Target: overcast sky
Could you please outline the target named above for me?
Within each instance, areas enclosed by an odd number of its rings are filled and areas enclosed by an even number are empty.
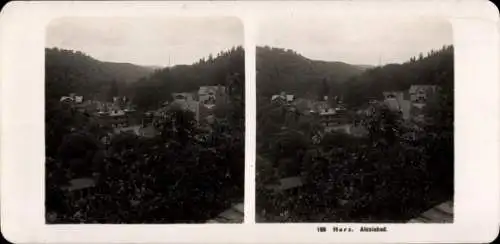
[[[406,62],[411,56],[416,56],[421,52],[425,52],[439,48],[446,44],[452,44],[452,31],[450,23],[442,19],[390,18],[386,19],[376,18],[361,18],[357,17],[337,19],[329,18],[316,18],[309,16],[308,18],[296,17],[278,18],[271,18],[263,19],[260,27],[257,44],[292,49],[310,59],[330,61],[340,61],[353,64],[379,65],[379,59],[381,64]]]
[[[221,51],[226,50],[234,46],[243,45],[243,27],[239,19],[222,17],[218,18],[194,17],[153,19],[141,18],[82,18],[71,18],[59,19],[52,22],[47,29],[46,42],[46,47],[55,47],[81,51],[99,60],[115,62],[124,62],[142,65],[165,66],[169,65],[169,58],[171,65],[186,64],[191,64],[203,57],[208,57],[209,53],[215,54]]]

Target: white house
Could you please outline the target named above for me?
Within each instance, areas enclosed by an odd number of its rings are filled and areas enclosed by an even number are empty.
[[[74,99],[75,103],[82,103],[83,101],[83,96],[75,96]]]
[[[437,92],[438,86],[432,85],[412,85],[409,90],[410,98],[410,99],[412,103],[426,103],[428,98],[433,95]]]
[[[407,99],[405,99],[405,93],[401,91],[394,91],[390,92],[385,92],[383,93],[384,97],[384,102],[390,109],[394,111],[398,111],[402,113],[403,119],[409,119],[412,105],[411,107],[411,101]]]
[[[287,103],[291,103],[295,100],[295,96],[290,94],[286,94],[285,92],[282,92],[278,95],[274,95],[271,97],[271,101],[276,101],[280,100]]]
[[[226,94],[226,87],[218,85],[220,86],[201,86],[198,91],[198,99],[200,103],[205,104],[215,104],[216,100],[220,97]]]

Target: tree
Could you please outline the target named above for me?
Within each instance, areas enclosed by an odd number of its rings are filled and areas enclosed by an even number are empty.
[[[108,97],[109,101],[113,101],[113,98],[117,96],[118,96],[118,85],[116,80],[112,80],[110,84],[110,87],[108,93]]]
[[[325,77],[322,81],[319,92],[319,96],[318,100],[321,101],[323,101],[325,96],[330,96],[330,87]]]

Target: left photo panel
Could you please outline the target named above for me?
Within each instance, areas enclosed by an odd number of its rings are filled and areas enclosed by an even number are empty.
[[[245,76],[244,31],[241,19],[234,17],[116,18],[92,17],[69,17],[54,20],[47,26],[45,49],[45,137],[46,147],[45,170],[45,215],[47,224],[95,223],[120,224],[154,223],[158,224],[197,223],[243,223],[245,131]]]

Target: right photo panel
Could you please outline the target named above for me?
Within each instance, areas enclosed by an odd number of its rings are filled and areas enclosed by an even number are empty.
[[[289,15],[288,17],[267,19],[259,25],[256,54],[257,88],[256,223],[269,223],[346,222],[353,223],[453,223],[454,173],[454,59],[452,25],[445,19],[426,17],[413,18],[379,17],[326,19]]]

